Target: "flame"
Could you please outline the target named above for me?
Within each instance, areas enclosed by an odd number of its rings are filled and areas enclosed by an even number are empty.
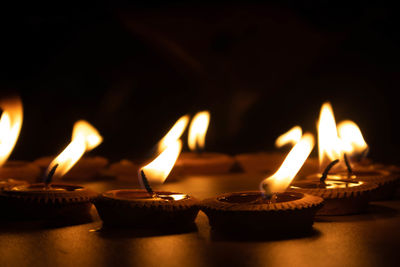
[[[198,148],[203,149],[205,145],[205,138],[209,123],[210,119],[210,115],[209,111],[201,111],[196,114],[193,118],[190,125],[189,129],[188,142],[189,150],[194,151]]]
[[[275,146],[279,148],[285,146],[286,144],[290,144],[294,145],[301,139],[302,135],[302,128],[299,126],[295,126],[292,128],[287,132],[278,137],[275,142]]]
[[[54,173],[54,177],[58,178],[66,174],[75,164],[83,155],[86,151],[90,151],[99,145],[103,140],[102,136],[99,133],[93,126],[86,121],[80,120],[74,124],[71,142],[50,164],[46,172],[48,174],[51,169],[57,164],[59,165]]]
[[[333,110],[329,102],[326,102],[322,105],[319,120],[317,125],[318,131],[318,143],[319,159],[321,171],[323,169],[331,162],[338,159],[341,160],[343,157],[343,144],[341,140],[338,136]]]
[[[263,180],[260,186],[262,190],[265,190],[267,194],[285,191],[300,169],[301,168],[314,147],[314,136],[310,133],[305,133],[301,138],[298,143],[294,146],[287,156],[278,170],[271,176]]]
[[[169,144],[167,148],[161,153],[151,162],[145,166],[140,169],[145,173],[147,180],[151,183],[163,183],[166,179],[171,171],[177,159],[180,154],[182,148],[182,144],[181,140],[175,140],[174,142]],[[138,176],[141,177],[141,175]]]
[[[18,138],[22,126],[23,118],[23,108],[21,99],[18,97],[12,97],[0,101],[0,109],[3,111],[0,120],[0,166],[2,166],[7,160],[12,152]]]
[[[158,153],[160,153],[165,150],[168,146],[170,144],[174,142],[179,139],[185,130],[189,121],[189,117],[188,115],[184,115],[180,119],[179,118],[173,126],[168,132],[160,141],[158,145]]]
[[[354,121],[346,120],[339,123],[337,127],[338,132],[341,139],[343,143],[343,148],[349,156],[355,156],[363,154],[368,150],[368,146],[364,139],[360,129]]]

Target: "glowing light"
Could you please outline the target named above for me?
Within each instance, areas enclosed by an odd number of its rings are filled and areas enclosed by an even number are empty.
[[[299,126],[295,126],[292,128],[287,132],[278,137],[275,142],[275,146],[279,148],[284,146],[287,144],[295,145],[301,138],[302,136],[302,128]]]
[[[66,174],[76,163],[83,155],[86,151],[90,151],[99,145],[103,140],[102,136],[99,133],[93,126],[86,121],[80,120],[74,124],[71,142],[50,164],[47,170],[47,174],[57,164],[59,164],[54,174],[54,178],[58,178]]]
[[[342,140],[344,149],[349,156],[357,156],[361,155],[366,156],[368,150],[368,146],[364,139],[360,129],[354,121],[346,120],[339,123],[337,127],[340,138]]]
[[[0,120],[0,167],[6,162],[14,148],[19,136],[20,131],[22,126],[23,118],[23,108],[21,99],[18,97],[10,97],[0,101],[0,109],[2,110],[2,114]]]
[[[265,193],[269,195],[273,193],[276,193],[285,191],[295,177],[298,172],[303,165],[313,148],[315,143],[313,135],[310,133],[305,133],[296,145],[292,149],[287,156],[278,170],[271,176],[262,181],[260,188],[265,191]]]
[[[189,129],[188,140],[188,144],[189,148],[191,151],[195,151],[199,148],[204,150],[205,142],[205,138],[209,123],[210,119],[210,113],[207,111],[201,111],[196,114],[193,118],[190,125]]]
[[[341,160],[343,157],[343,146],[342,142],[338,136],[333,110],[330,103],[327,102],[322,105],[319,120],[317,125],[318,131],[318,147],[319,155],[320,169],[323,170],[332,161],[337,159]]]
[[[182,144],[181,140],[175,140],[175,142],[169,144],[167,148],[161,153],[151,162],[145,166],[141,168],[145,174],[148,182],[153,183],[163,183],[166,179],[171,171],[177,159],[180,154],[182,148]],[[138,177],[141,177],[140,173]]]
[[[185,130],[187,126],[189,121],[189,117],[188,115],[184,115],[180,119],[179,118],[173,126],[168,132],[160,141],[158,145],[158,153],[160,153],[167,148],[169,144],[176,142],[181,136]]]

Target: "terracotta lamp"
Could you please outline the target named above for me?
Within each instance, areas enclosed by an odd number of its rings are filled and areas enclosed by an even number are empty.
[[[367,208],[373,193],[378,188],[378,184],[373,182],[374,179],[378,179],[386,174],[382,172],[370,173],[354,172],[351,168],[349,160],[344,149],[345,147],[344,139],[340,138],[338,134],[332,108],[329,102],[322,105],[320,116],[318,123],[318,141],[319,157],[321,172],[309,175],[303,180],[293,183],[290,189],[291,192],[301,192],[316,195],[324,198],[326,202],[324,207],[320,210],[318,214],[323,215],[344,215],[364,212]]]
[[[0,206],[4,213],[4,217],[12,219],[18,219],[29,220],[33,219],[46,220],[72,220],[90,217],[90,210],[93,200],[98,194],[79,185],[74,185],[59,183],[52,183],[53,179],[61,179],[73,166],[85,152],[92,149],[101,143],[102,139],[95,128],[85,121],[79,121],[75,123],[72,139],[70,143],[50,164],[46,172],[46,177],[42,183],[17,185],[3,189],[0,193]]]
[[[102,193],[94,203],[105,227],[153,228],[173,227],[193,224],[195,218],[199,210],[197,200],[193,197],[183,193],[161,191],[153,190],[150,184],[157,183],[163,183],[167,177],[180,153],[182,146],[181,140],[176,140],[170,144],[151,162],[144,167],[140,168],[138,176],[143,189],[125,189],[113,190]]]
[[[313,219],[316,213],[323,206],[323,199],[319,197],[307,194],[287,192],[286,189],[294,178],[314,146],[314,139],[311,134],[306,133],[291,150],[279,169],[274,174],[263,181],[260,186],[261,190],[259,191],[236,192],[224,194],[202,201],[201,208],[208,216],[210,225],[214,230],[226,233],[234,234],[238,234],[244,231],[267,234],[268,236],[303,233],[308,232],[312,229]]]

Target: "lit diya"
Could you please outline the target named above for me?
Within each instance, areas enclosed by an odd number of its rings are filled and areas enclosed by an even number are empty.
[[[113,177],[120,181],[131,183],[139,183],[139,179],[138,174],[140,170],[140,166],[148,164],[152,159],[142,160],[133,160],[123,159],[118,162],[112,163],[106,171],[105,170],[106,175]],[[155,149],[158,156],[161,153],[167,148],[169,144],[172,144],[178,140],[179,140],[185,130],[190,119],[188,115],[184,115],[178,119],[172,127],[162,139],[158,143]],[[169,180],[180,177],[182,173],[182,163],[176,163],[168,176]]]
[[[161,228],[182,225],[188,225],[193,224],[199,210],[197,200],[191,196],[181,193],[162,191],[155,191],[151,188],[150,183],[161,183],[165,181],[181,151],[182,145],[180,139],[172,143],[150,163],[140,169],[138,177],[143,189],[127,189],[113,190],[102,193],[94,202],[100,217],[103,221],[103,226],[119,227],[119,226],[135,228]]]
[[[97,178],[101,175],[101,171],[108,165],[108,161],[106,158],[99,156],[84,156],[77,162],[72,163],[72,168],[63,174],[63,179],[70,180],[91,180]],[[94,127],[84,120],[80,120],[75,123],[73,127],[72,140],[81,131],[81,127],[84,127],[90,129],[91,134],[87,144],[86,151],[90,151],[99,145],[102,141],[102,137],[98,131]],[[41,157],[33,162],[43,170],[45,170],[49,165],[52,161],[54,157]]]
[[[368,205],[372,192],[377,189],[377,184],[367,181],[367,175],[355,174],[351,169],[348,159],[343,151],[343,141],[338,137],[335,120],[330,103],[324,103],[321,109],[320,117],[318,123],[318,139],[319,157],[322,173],[318,173],[307,176],[305,180],[301,180],[293,183],[288,191],[294,192],[311,194],[321,197],[325,199],[325,204],[323,208],[319,210],[318,215],[343,215],[359,213],[365,211]],[[328,174],[332,170],[333,174]]]
[[[357,124],[350,120],[346,120],[339,123],[337,127],[338,133],[343,143],[343,148],[348,158],[351,178],[377,183],[379,186],[373,195],[373,200],[383,200],[392,199],[395,195],[397,186],[400,180],[400,170],[399,166],[376,163],[371,160],[366,158],[369,148],[363,137],[360,129]]]
[[[0,193],[0,206],[4,216],[15,219],[40,219],[73,220],[83,218],[89,218],[92,200],[97,196],[97,193],[78,185],[74,185],[58,183],[52,183],[53,178],[58,179],[68,172],[84,153],[98,145],[101,141],[96,130],[88,123],[84,121],[78,121],[70,144],[52,161],[47,170],[44,181],[42,183],[18,185],[4,189]]]
[[[189,127],[188,140],[188,145],[191,152],[183,152],[179,158],[177,164],[182,164],[182,172],[185,174],[214,174],[229,173],[235,162],[234,158],[226,154],[213,152],[204,152],[205,143],[205,139],[210,119],[210,113],[207,111],[201,111],[194,116]]]
[[[40,176],[40,169],[36,165],[26,161],[7,161],[18,139],[23,120],[23,108],[21,99],[16,96],[11,96],[0,100],[0,109],[3,111],[0,119],[0,179],[1,179],[0,183],[4,185],[9,181],[17,179],[30,181],[34,181]]]
[[[285,157],[287,153],[275,151],[276,152],[269,152],[247,153],[239,154],[234,157],[243,171],[249,173],[257,173],[270,174],[274,172],[281,164]],[[301,138],[302,134],[302,128],[299,126],[295,126],[288,131],[277,138],[274,145],[278,148],[288,145],[293,145],[297,143]],[[318,160],[313,158],[308,158],[304,164],[299,172],[299,176],[306,174],[312,173],[318,170]]]
[[[323,206],[323,199],[309,194],[288,192],[285,191],[301,167],[314,146],[314,139],[311,134],[306,133],[291,150],[283,162],[281,166],[273,175],[262,181],[260,187],[262,191],[237,192],[224,194],[204,200],[201,205],[201,209],[205,212],[209,219],[209,223],[213,229],[223,232],[238,233],[244,231],[266,233],[271,235],[280,234],[290,234],[306,232],[312,229],[313,219],[316,212]]]

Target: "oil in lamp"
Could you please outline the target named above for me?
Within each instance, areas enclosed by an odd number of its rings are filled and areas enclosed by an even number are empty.
[[[74,130],[71,142],[49,165],[43,182],[41,183],[19,185],[7,188],[0,192],[0,206],[5,215],[13,219],[37,219],[72,220],[89,217],[93,199],[97,196],[97,193],[78,185],[58,183],[52,183],[52,179],[59,179],[65,175],[83,155],[87,151],[92,149],[100,144],[102,139],[97,130],[87,122],[80,120],[74,124]]]
[[[9,185],[13,185],[24,182],[18,180],[34,181],[40,176],[40,169],[36,165],[26,161],[7,161],[18,139],[22,125],[23,117],[23,108],[21,99],[16,96],[9,96],[11,97],[4,98],[0,100],[0,108],[2,112],[0,120],[0,188]]]
[[[118,162],[112,163],[106,172],[108,176],[115,177],[117,180],[129,183],[138,183],[139,181],[138,172],[141,166],[149,163],[152,159],[148,159],[136,161],[125,159],[123,159]],[[172,144],[181,138],[181,136],[184,132],[189,122],[190,117],[188,115],[184,115],[178,119],[175,123],[167,133],[158,143],[155,150],[157,155],[161,153],[167,148],[169,144]],[[169,180],[179,177],[181,173],[182,167],[180,163],[176,163],[168,176]]]
[[[183,152],[179,158],[177,164],[182,164],[182,172],[185,174],[214,174],[229,173],[235,162],[234,158],[226,154],[211,152],[204,152],[205,143],[205,139],[210,119],[210,113],[206,111],[199,112],[193,117],[189,127],[188,140],[188,146],[191,152]]]
[[[197,200],[191,196],[182,193],[153,190],[150,184],[157,183],[163,183],[168,176],[174,165],[181,151],[182,145],[181,140],[176,140],[168,144],[166,148],[152,161],[140,169],[138,175],[140,183],[144,189],[125,189],[113,190],[102,193],[94,202],[104,226],[115,227],[146,228],[162,228],[193,224],[199,210]]]
[[[385,175],[383,172],[369,173],[355,173],[351,170],[347,156],[344,152],[342,140],[338,136],[334,115],[330,103],[327,102],[322,105],[318,125],[318,142],[319,160],[321,168],[319,173],[311,174],[306,177],[306,179],[297,181],[291,184],[289,191],[305,193],[315,195],[325,199],[325,206],[317,213],[320,215],[343,215],[359,213],[365,211],[368,205],[372,192],[377,189],[377,184],[369,181],[369,177],[374,178]]]
[[[63,179],[70,180],[91,180],[100,176],[103,169],[108,165],[108,161],[106,158],[99,156],[87,156],[80,158],[78,162],[71,163],[72,167],[62,174]],[[72,136],[72,140],[81,131],[81,127],[86,128],[90,128],[90,130],[93,134],[91,135],[86,148],[88,152],[97,146],[102,142],[102,138],[98,131],[94,127],[84,120],[80,120],[75,123],[73,129]],[[45,170],[53,160],[53,157],[45,156],[47,157],[41,157],[34,161],[35,164],[39,166],[43,170]],[[56,173],[56,177],[61,171],[59,168]]]
[[[287,192],[286,189],[294,178],[314,146],[314,137],[309,133],[305,133],[292,149],[287,156],[278,170],[271,176],[262,181],[260,187],[261,191],[252,191],[228,193],[204,200],[201,204],[201,208],[208,216],[210,225],[214,230],[230,233],[237,233],[245,231],[261,233],[265,233],[272,236],[276,234],[281,235],[308,232],[312,227],[314,215],[323,206],[323,199],[319,197],[298,192]]]

